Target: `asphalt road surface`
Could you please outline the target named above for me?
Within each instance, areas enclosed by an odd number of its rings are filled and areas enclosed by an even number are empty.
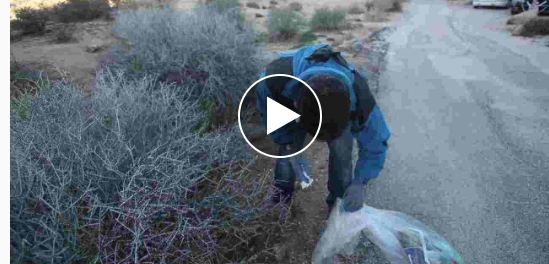
[[[549,48],[511,35],[501,30],[510,11],[491,9],[474,9],[470,6],[450,6],[443,0],[417,0],[410,3],[408,12],[401,24],[388,38],[390,48],[387,57],[387,69],[380,77],[378,100],[392,132],[386,168],[366,189],[368,204],[377,208],[404,212],[432,227],[451,242],[467,263],[523,264],[549,264]]]

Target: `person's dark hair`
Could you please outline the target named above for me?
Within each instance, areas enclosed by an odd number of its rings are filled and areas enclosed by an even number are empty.
[[[337,138],[341,135],[341,131],[347,126],[350,116],[349,110],[350,104],[349,94],[347,88],[343,82],[333,77],[325,75],[320,75],[311,77],[307,80],[307,84],[314,90],[320,102],[322,109],[322,124],[318,135],[317,140],[326,141],[332,140]],[[300,116],[300,121],[310,135],[314,136],[318,128],[319,117],[320,115],[318,106],[315,97],[305,85],[302,85],[300,92],[300,98],[297,105]]]

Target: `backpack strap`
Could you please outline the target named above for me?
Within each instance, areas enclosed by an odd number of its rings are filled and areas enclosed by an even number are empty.
[[[351,112],[351,119],[358,119],[361,126],[364,125],[373,109],[377,105],[374,97],[372,94],[366,79],[357,71],[353,69],[354,78],[353,87],[357,100],[357,108],[359,111]]]

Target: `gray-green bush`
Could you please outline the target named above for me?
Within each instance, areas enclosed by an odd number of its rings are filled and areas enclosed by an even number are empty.
[[[334,30],[338,29],[342,26],[344,21],[347,14],[346,10],[341,10],[335,9],[333,10],[327,7],[323,7],[315,11],[312,18],[310,22],[311,26],[314,30]]]
[[[53,82],[50,90],[39,94],[30,103],[30,120],[21,120],[13,112],[10,116],[10,241],[11,263],[131,263],[224,263],[237,261],[259,229],[250,228],[258,225],[263,232],[280,232],[278,219],[266,218],[273,210],[267,201],[273,191],[260,183],[265,178],[250,175],[245,169],[251,164],[252,158],[245,149],[246,145],[237,128],[200,136],[192,130],[205,117],[199,108],[199,103],[192,98],[193,85],[182,85],[177,91],[170,85],[158,85],[155,78],[145,76],[131,81],[123,72],[106,68],[98,73],[91,100],[87,98],[66,80]]]
[[[176,81],[179,85],[183,83],[194,83],[200,86],[200,93],[208,98],[218,100],[222,103],[229,99],[237,102],[246,90],[258,77],[262,60],[257,56],[258,52],[255,42],[260,35],[249,26],[243,25],[234,18],[234,12],[239,12],[239,9],[230,9],[220,13],[208,6],[202,6],[191,12],[175,11],[171,9],[147,11],[119,11],[117,24],[113,26],[114,31],[132,48],[128,51],[122,46],[113,47],[112,59],[120,67],[127,69],[138,69],[133,75],[151,74],[163,80],[170,79]]]
[[[70,1],[58,3],[53,9],[53,14],[56,19],[60,22],[65,23],[87,21],[103,18],[110,18],[110,11],[111,9],[108,0],[68,0]]]
[[[271,38],[271,40],[287,40],[294,37],[298,34],[300,30],[306,23],[304,19],[298,13],[293,11],[289,9],[273,9],[268,13],[267,22],[267,28]]]

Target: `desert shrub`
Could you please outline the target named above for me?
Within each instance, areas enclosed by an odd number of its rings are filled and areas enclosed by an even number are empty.
[[[392,0],[391,6],[386,9],[385,11],[390,12],[402,12],[402,4],[401,0]]]
[[[246,7],[256,9],[261,9],[261,8],[258,3],[254,2],[248,2],[247,4],[246,2]]]
[[[241,8],[241,6],[239,0],[212,0],[205,6],[207,6],[214,9],[218,11],[217,12],[226,14],[229,18],[237,20],[239,22],[240,26],[244,25],[246,21],[246,17],[245,14]]]
[[[364,12],[363,8],[359,5],[361,4],[355,2],[349,7],[348,12],[350,14],[355,15],[359,14],[363,14]]]
[[[30,103],[30,119],[22,120],[13,112],[10,117],[10,250],[12,263],[223,263],[238,261],[258,233],[281,232],[280,219],[268,201],[273,190],[260,183],[266,178],[250,174],[247,168],[253,160],[237,127],[201,136],[193,131],[204,117],[198,102],[191,97],[193,85],[180,86],[178,92],[167,84],[158,86],[153,76],[130,80],[121,71],[105,68],[97,73],[97,80],[91,99],[87,99],[68,81],[52,82],[51,90],[37,95]]]
[[[207,5],[215,8],[218,12],[222,13],[227,11],[228,10],[241,7],[240,6],[240,4],[239,0],[211,0],[206,3]]]
[[[525,36],[529,37],[539,35],[549,35],[549,18],[537,17],[526,21],[523,25],[522,27],[523,27],[520,33],[521,36]]]
[[[323,7],[315,11],[312,18],[310,22],[313,29],[318,30],[333,30],[337,29],[341,27],[347,14],[347,12],[343,10],[332,10],[327,7]]]
[[[10,21],[10,25],[16,29],[20,30],[24,34],[36,34],[45,33],[46,25],[49,20],[49,15],[50,9],[43,7],[35,9],[28,7],[23,7],[15,10],[15,14],[16,18]]]
[[[294,37],[298,35],[300,28],[306,25],[305,20],[297,13],[288,9],[273,9],[268,13],[267,22],[267,28],[271,38],[271,41],[282,40],[287,40]]]
[[[73,42],[76,40],[73,33],[74,31],[73,32],[74,29],[70,27],[62,27],[64,28],[60,28],[55,34],[55,39],[57,43],[68,43]]]
[[[300,46],[304,46],[309,44],[317,39],[317,38],[312,30],[309,30],[300,35],[299,40],[299,42]]]
[[[119,67],[130,70],[135,68],[134,75],[140,76],[144,74],[148,74],[156,76],[163,81],[175,82],[179,85],[188,84],[195,84],[200,87],[197,91],[207,98],[214,99],[224,103],[229,99],[238,101],[246,90],[259,76],[260,64],[261,60],[257,55],[258,50],[254,42],[260,37],[251,27],[242,25],[231,17],[231,12],[235,9],[220,13],[208,7],[202,7],[190,12],[180,12],[169,9],[148,11],[120,11],[118,17],[118,23],[112,28],[118,36],[126,40],[127,45],[132,48],[127,49],[123,46],[115,46],[111,55]]]
[[[303,9],[303,5],[301,3],[297,2],[291,2],[288,7],[290,10],[298,12],[302,10]]]
[[[96,19],[105,18],[109,18],[111,9],[108,0],[69,0],[69,1],[60,3],[53,8],[55,18],[60,22],[64,23],[77,22],[88,21]]]

